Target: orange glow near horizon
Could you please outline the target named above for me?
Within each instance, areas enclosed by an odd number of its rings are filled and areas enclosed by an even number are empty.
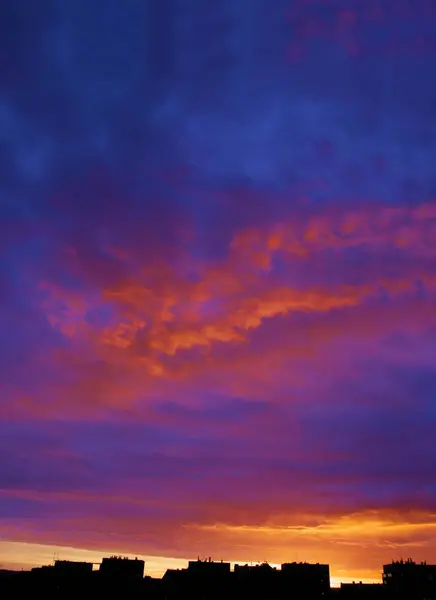
[[[301,561],[329,563],[332,587],[351,581],[381,582],[382,566],[411,552],[416,560],[424,560],[436,540],[436,522],[434,514],[423,514],[409,515],[411,522],[404,522],[404,514],[378,514],[372,511],[350,516],[320,520],[317,524],[298,525],[308,519],[302,515],[294,515],[294,524],[284,525],[284,517],[277,516],[275,521],[260,526],[233,525],[224,523],[183,525],[178,534],[181,544],[186,547],[195,545],[201,550],[186,558],[182,555],[170,557],[128,552],[130,542],[118,545],[114,542],[109,546],[94,544],[93,549],[86,549],[76,542],[78,546],[0,541],[0,555],[7,557],[2,568],[25,569],[51,563],[54,557],[66,560],[81,560],[98,563],[104,555],[121,554],[131,557],[137,556],[146,562],[146,574],[155,577],[161,577],[167,568],[185,568],[188,561],[200,556],[211,556],[210,548],[214,549],[214,559],[241,564],[266,562],[277,567],[283,562]],[[371,565],[364,566],[368,561],[368,549],[372,554]]]
[[[161,579],[167,569],[185,569],[189,560],[195,560],[197,557],[185,558],[172,558],[133,554],[119,553],[112,549],[107,551],[93,551],[77,548],[17,542],[0,542],[0,553],[8,557],[8,562],[2,563],[2,568],[13,570],[28,570],[35,567],[52,564],[54,560],[66,560],[90,562],[94,563],[94,569],[96,569],[104,556],[121,554],[130,558],[138,558],[145,561],[145,575]],[[330,578],[331,587],[340,587],[340,583],[349,583],[355,581],[360,581],[364,583],[381,583],[381,573],[363,569],[356,571],[357,577],[350,577],[345,570],[338,569]],[[233,569],[235,564],[258,564],[254,561],[236,560],[230,562]],[[269,563],[275,568],[280,569],[280,563]]]

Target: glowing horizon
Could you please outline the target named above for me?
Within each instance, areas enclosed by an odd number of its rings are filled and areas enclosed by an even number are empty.
[[[113,550],[101,551],[93,551],[76,548],[53,546],[29,543],[11,542],[0,542],[0,551],[13,556],[16,555],[16,560],[4,564],[2,568],[14,570],[26,570],[36,567],[52,564],[54,560],[68,560],[88,562],[92,562],[95,570],[104,556],[121,555],[132,559],[137,558],[145,561],[144,575],[161,579],[167,569],[182,569],[186,568],[190,560],[196,560],[197,557],[185,558],[176,558],[120,553]],[[357,581],[364,583],[381,583],[381,571],[376,576],[365,570],[358,571],[359,577],[335,575],[330,574],[331,587],[339,587],[341,583],[347,583]],[[232,570],[236,564],[260,564],[260,561],[235,560],[230,562]],[[281,563],[267,563],[280,570]]]

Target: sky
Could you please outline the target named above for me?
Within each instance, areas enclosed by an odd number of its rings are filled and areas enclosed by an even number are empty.
[[[382,565],[400,557],[436,562],[436,130],[436,0],[122,0],[3,0],[0,23],[0,469],[0,568],[23,568],[51,562],[53,557],[96,560],[109,553],[144,556],[148,575],[200,556],[239,562],[329,562],[333,580],[379,580]]]

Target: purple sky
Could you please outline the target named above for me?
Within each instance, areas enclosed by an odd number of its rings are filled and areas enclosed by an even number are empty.
[[[154,573],[181,559],[205,555],[228,560],[283,562],[298,559],[330,562],[334,577],[375,578],[383,563],[404,555],[436,562],[436,74],[436,0],[189,0],[52,0],[3,0],[0,21],[0,301],[0,567],[41,563],[54,547],[76,556],[112,551],[153,557]]]

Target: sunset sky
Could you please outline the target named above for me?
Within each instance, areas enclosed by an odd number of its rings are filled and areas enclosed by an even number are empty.
[[[146,573],[156,575],[198,556],[242,562],[328,561],[334,581],[379,579],[382,565],[400,557],[436,562],[436,20],[436,0],[2,0],[0,18],[0,568],[27,568],[59,558],[94,560],[111,553],[146,557]]]

